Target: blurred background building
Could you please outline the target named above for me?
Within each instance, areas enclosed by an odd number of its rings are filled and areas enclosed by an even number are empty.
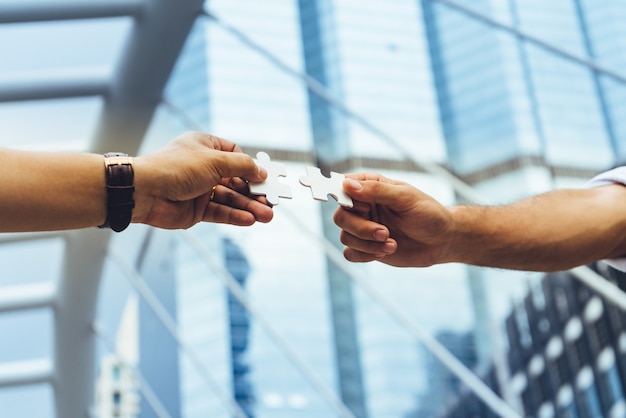
[[[381,264],[353,265],[343,260],[332,216],[337,202],[318,203],[297,180],[308,165],[326,172],[374,171],[409,182],[448,205],[457,202],[502,203],[555,188],[580,187],[593,175],[626,161],[626,4],[617,0],[393,0],[182,0],[0,0],[0,146],[24,149],[148,153],[186,130],[203,130],[236,142],[251,156],[262,150],[286,166],[294,199],[280,201],[272,223],[245,228],[207,224],[184,231],[156,231],[139,224],[116,236],[99,230],[44,234],[0,234],[0,417],[286,417],[596,417],[626,417],[623,310],[581,281],[580,271],[546,275],[449,264],[422,269],[394,269]],[[585,274],[604,275],[621,287],[621,279],[599,264]]]

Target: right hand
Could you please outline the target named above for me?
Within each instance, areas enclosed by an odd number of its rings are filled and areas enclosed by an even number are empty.
[[[425,267],[442,262],[454,236],[453,227],[454,222],[450,211],[433,198],[406,183],[386,178],[380,174],[370,173],[347,174],[343,184],[345,192],[355,201],[352,209],[339,207],[334,216],[334,221],[341,229],[340,240],[345,245],[344,256],[349,262],[367,262],[376,260],[389,265],[401,267]]]
[[[266,171],[258,167],[250,156],[244,154],[236,144],[221,138],[200,132],[187,132],[156,152],[135,159],[136,206],[133,212],[133,221],[167,229],[189,228],[199,222],[225,223],[243,226],[251,225],[258,221],[266,223],[272,219],[273,211],[263,198],[249,194],[247,181],[262,182],[267,176]]]

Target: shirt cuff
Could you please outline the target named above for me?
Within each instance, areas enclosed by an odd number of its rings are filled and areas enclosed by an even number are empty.
[[[600,174],[588,181],[585,186],[588,188],[598,187],[613,184],[621,184],[626,186],[626,166],[622,167],[619,167],[606,172]]]
[[[604,186],[614,184],[621,184],[626,186],[626,166],[624,167],[619,167],[606,172],[602,173],[588,181],[585,185],[586,188],[591,188]],[[624,258],[604,260],[607,264],[616,269],[623,272],[626,272],[626,257]]]

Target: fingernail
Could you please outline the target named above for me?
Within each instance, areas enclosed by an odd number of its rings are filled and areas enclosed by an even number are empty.
[[[374,239],[377,241],[384,242],[388,238],[387,233],[385,230],[381,229],[377,229],[373,234]]]
[[[346,178],[346,181],[350,189],[351,188],[353,190],[360,190],[362,189],[362,185],[357,181],[349,178]]]
[[[389,242],[383,244],[383,248],[382,246],[383,252],[388,254],[393,252],[395,250],[395,246],[393,243]]]

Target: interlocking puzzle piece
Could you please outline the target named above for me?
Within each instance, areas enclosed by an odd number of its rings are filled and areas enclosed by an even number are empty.
[[[269,203],[276,206],[279,202],[279,198],[287,198],[291,199],[292,195],[290,186],[279,181],[279,177],[286,177],[287,175],[286,170],[283,164],[270,161],[270,158],[268,154],[264,152],[257,152],[257,158],[255,161],[258,166],[262,167],[267,171],[268,175],[265,181],[261,183],[249,183],[250,193],[254,195],[264,195]]]
[[[332,172],[330,178],[323,175],[318,167],[306,167],[307,176],[302,176],[299,180],[301,184],[310,188],[314,199],[322,201],[327,201],[327,195],[331,195],[341,206],[352,208],[353,206],[353,201],[345,192],[343,188],[343,181],[345,177],[343,174]]]

